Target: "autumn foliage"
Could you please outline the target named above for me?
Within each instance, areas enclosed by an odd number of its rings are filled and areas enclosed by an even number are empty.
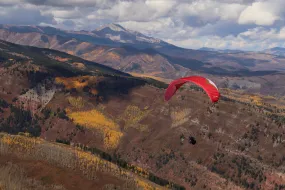
[[[164,189],[158,186],[139,177],[126,170],[121,168],[115,164],[104,160],[99,157],[88,152],[84,152],[78,148],[72,148],[66,145],[60,145],[56,143],[49,143],[39,138],[31,138],[23,136],[11,135],[0,133],[0,154],[4,155],[11,154],[15,155],[24,159],[40,160],[50,162],[48,163],[54,164],[60,167],[63,167],[81,171],[81,173],[89,179],[93,180],[97,178],[97,173],[98,171],[110,174],[120,179],[124,180],[128,189]]]
[[[70,117],[76,123],[83,126],[88,127],[86,128],[96,129],[100,131],[104,137],[104,144],[107,149],[112,149],[117,147],[119,143],[120,139],[123,135],[120,131],[119,127],[115,122],[108,118],[102,113],[97,110],[93,109],[94,110],[86,111],[74,112],[68,113],[68,117]]]
[[[56,84],[62,84],[66,87],[65,88],[70,90],[70,89],[74,88],[78,90],[82,90],[85,87],[89,85],[96,84],[97,80],[98,77],[94,76],[79,76],[77,77],[68,77],[70,78],[62,77],[56,77],[55,80]]]
[[[176,127],[184,124],[189,121],[189,116],[191,113],[191,109],[186,109],[188,108],[183,109],[179,108],[174,109],[176,110],[171,111],[171,114],[170,114],[172,121],[172,127]]]
[[[82,97],[77,97],[79,98],[73,97],[68,97],[68,102],[74,107],[79,109],[83,107],[84,107],[84,102]]]
[[[140,120],[141,121],[148,115],[150,111],[147,107],[144,109],[140,109],[139,107],[130,105],[130,106],[127,107],[123,113],[119,118],[119,120],[123,120],[125,123],[125,124],[124,128],[126,129],[130,127],[132,127],[138,129],[138,130],[143,132],[148,130],[148,126],[146,125],[140,124]]]

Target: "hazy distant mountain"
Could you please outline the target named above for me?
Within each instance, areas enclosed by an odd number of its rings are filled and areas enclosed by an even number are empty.
[[[274,55],[282,56],[285,56],[285,48],[279,47],[273,47],[275,48],[266,49],[261,52]]]
[[[207,51],[219,51],[217,49],[205,47],[203,47],[198,50]]]
[[[198,50],[205,51],[212,51],[222,53],[235,53],[244,52],[246,51],[238,50],[224,49],[219,49],[204,47],[203,47]]]

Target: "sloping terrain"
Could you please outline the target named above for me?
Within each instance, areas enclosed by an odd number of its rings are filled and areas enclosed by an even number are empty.
[[[99,29],[91,33],[84,34],[85,37],[82,37],[83,34],[74,33],[70,33],[52,28],[40,27],[29,27],[3,26],[0,30],[0,39],[19,44],[53,49],[65,52],[74,55],[79,56],[85,59],[107,65],[125,72],[151,73],[153,72],[158,73],[172,74],[179,71],[186,72],[191,68],[191,64],[188,68],[180,67],[179,69],[175,67],[175,63],[179,65],[179,61],[168,60],[168,58],[152,49],[146,50],[141,50],[131,47],[137,43],[132,43],[131,45],[115,41],[111,44],[105,44],[109,46],[104,46],[95,40],[98,32],[101,37],[106,40],[105,35],[112,31],[109,27]],[[195,67],[205,65],[194,60],[190,60],[195,64],[199,64]],[[132,33],[127,33],[128,35],[135,35]]]
[[[153,77],[159,77],[168,80],[194,74],[201,75],[212,78],[219,87],[226,87],[236,89],[240,87],[248,92],[258,92],[264,94],[268,93],[272,95],[277,94],[284,95],[284,85],[278,82],[284,80],[284,57],[262,53],[250,52],[242,52],[222,51],[224,52],[184,49],[177,47],[157,39],[145,36],[140,33],[126,29],[116,24],[111,24],[90,32],[86,31],[65,31],[50,27],[30,26],[22,26],[0,25],[0,39],[19,44],[59,50],[69,54],[78,56],[90,61],[98,62],[99,63],[127,73],[141,74]],[[242,81],[236,78],[243,77]]]
[[[106,168],[98,171],[105,172],[107,182],[86,181],[88,187],[103,186],[110,184],[124,186],[126,178],[122,179],[111,169],[116,167],[116,171],[124,171],[131,176],[127,181],[139,178],[144,182],[130,183],[150,187],[177,189],[282,189],[285,183],[284,153],[285,145],[284,137],[285,131],[283,99],[264,97],[226,89],[222,89],[222,98],[217,104],[211,104],[206,94],[198,88],[187,85],[168,102],[164,101],[165,84],[154,80],[133,77],[105,66],[80,59],[70,55],[52,50],[21,46],[1,41],[0,86],[0,130],[6,133],[40,137],[36,139],[30,137],[1,135],[2,150],[11,150],[14,155],[1,154],[0,160],[13,159],[12,165],[16,164],[41,183],[41,175],[33,173],[24,163],[31,163],[30,159],[35,159],[62,168],[75,168],[74,178],[85,183],[85,179],[81,172],[88,178],[97,172],[99,162]],[[67,189],[73,189],[72,185],[65,180],[68,172],[63,172],[60,178],[50,171],[48,185],[59,185]],[[188,137],[195,137],[197,142],[195,145],[188,143]],[[77,154],[77,148],[88,153]],[[67,144],[62,146],[47,141]],[[51,167],[54,172],[61,170]]]
[[[148,84],[148,80],[153,85],[160,85],[160,82],[153,82],[149,79],[140,79],[104,66],[77,58],[64,53],[43,49],[21,46],[1,41],[1,72],[0,76],[1,80],[0,105],[0,130],[8,133],[15,134],[26,132],[33,136],[43,136],[48,129],[58,126],[67,127],[75,134],[79,132],[81,135],[85,133],[81,127],[76,125],[67,117],[65,109],[60,109],[60,104],[56,103],[56,112],[51,112],[46,106],[62,95],[62,86],[61,81],[67,77],[72,77],[80,80],[69,81],[63,84],[72,86],[63,93],[75,93],[79,89],[85,93],[92,95],[93,100],[103,101],[107,101],[110,96],[123,95],[127,93],[132,87]],[[143,180],[130,181],[134,174],[130,173],[123,181],[113,174],[113,170],[104,170],[104,173],[100,174],[101,169],[96,173],[103,178],[90,181],[80,174],[68,175],[68,171],[64,172],[66,165],[60,165],[61,169],[52,167],[53,160],[45,160],[50,157],[41,157],[43,153],[39,155],[30,155],[30,151],[26,152],[28,147],[29,139],[19,139],[16,135],[15,148],[15,152],[11,155],[13,147],[5,147],[6,145],[10,146],[14,138],[4,135],[4,144],[0,145],[4,152],[1,152],[0,162],[2,161],[3,171],[10,173],[14,176],[16,181],[6,181],[4,172],[0,178],[0,185],[5,189],[11,189],[12,186],[19,188],[23,187],[33,189],[49,189],[51,186],[69,189],[94,189],[94,187],[100,188],[104,186],[108,189],[113,189],[113,186],[124,188],[133,189],[157,187],[149,182]],[[97,93],[95,88],[83,88],[90,82],[95,82],[94,84],[99,90],[104,89],[108,83],[110,88],[102,92]],[[98,164],[107,165],[113,165],[95,156],[99,163],[95,162],[90,156],[90,162],[96,165],[96,172]],[[71,105],[78,106],[77,99],[71,96],[67,99]],[[77,178],[78,184],[74,185],[71,181],[67,181],[68,177]],[[34,172],[37,170],[47,170],[47,176]],[[32,163],[37,163],[34,169],[26,168]],[[10,168],[5,166],[7,159],[11,160]],[[23,143],[24,152],[19,152],[21,143]],[[52,145],[46,154],[55,151]],[[111,140],[106,143],[113,148],[113,141]],[[18,169],[24,172],[18,175],[14,171]],[[30,160],[40,156],[39,162]],[[38,144],[37,141],[32,140],[31,146]],[[28,174],[32,179],[22,180]],[[61,138],[56,138],[55,141],[62,143]],[[59,176],[55,175],[61,170],[62,174]],[[82,167],[88,167],[85,162]],[[125,87],[121,89],[119,85],[123,85]],[[28,160],[21,160],[26,157],[29,158]],[[59,164],[65,160],[58,160]],[[34,148],[35,151],[42,148]],[[120,166],[116,169],[121,171]],[[122,176],[126,175],[123,171]],[[52,122],[56,122],[55,126]],[[36,152],[32,154],[40,154]]]
[[[22,189],[26,188],[31,189],[63,189],[77,190],[98,189],[163,189],[158,186],[143,179],[115,165],[96,156],[77,149],[73,149],[68,146],[64,146],[56,143],[50,143],[38,138],[32,138],[23,136],[9,135],[1,132],[0,137],[0,163],[1,167],[0,176],[0,187],[6,189]]]

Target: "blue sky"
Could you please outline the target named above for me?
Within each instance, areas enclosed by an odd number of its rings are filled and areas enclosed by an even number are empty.
[[[285,0],[0,0],[0,23],[5,24],[32,25],[47,25],[70,30],[92,30],[105,24],[112,23],[118,23],[126,28],[139,31],[143,33],[166,41],[175,45],[187,48],[195,48],[207,47],[225,49],[261,50],[277,46],[285,47],[285,24],[284,20],[285,16]]]

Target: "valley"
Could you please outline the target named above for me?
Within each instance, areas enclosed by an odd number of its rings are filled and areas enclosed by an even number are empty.
[[[224,87],[220,89],[222,96],[218,103],[212,104],[202,90],[192,85],[186,85],[168,102],[164,102],[164,93],[167,86],[165,79],[142,74],[130,74],[59,51],[19,45],[1,41],[0,46],[0,108],[0,128],[1,132],[0,165],[10,160],[10,170],[19,166],[28,175],[42,185],[42,189],[57,185],[59,189],[89,188],[94,187],[111,189],[144,189],[267,189],[282,188],[285,182],[284,169],[284,121],[284,97],[259,95],[260,91],[249,93],[242,90],[235,90]],[[189,136],[194,136],[197,141],[195,145],[188,143]],[[66,175],[78,181],[77,186],[66,179]],[[46,171],[45,176],[35,172],[35,168]],[[0,185],[10,185],[4,183],[5,178],[0,178]],[[20,185],[32,185],[23,180]],[[249,85],[260,87],[253,82]],[[30,162],[38,163],[32,167]],[[100,176],[104,176],[104,180],[100,180]]]

